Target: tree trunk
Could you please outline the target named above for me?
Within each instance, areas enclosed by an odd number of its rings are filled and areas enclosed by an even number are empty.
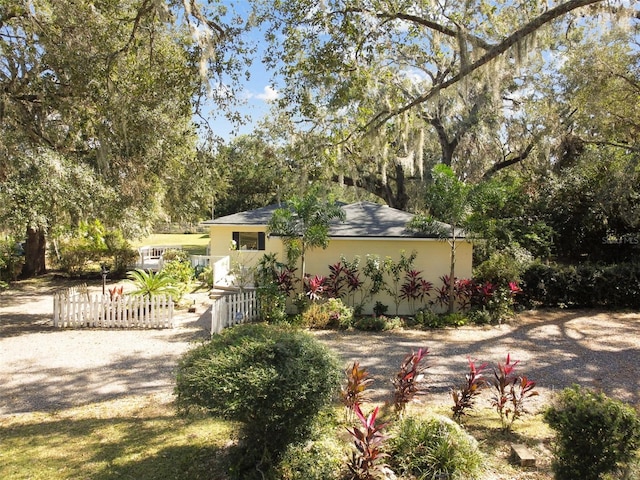
[[[332,175],[332,181],[342,185],[359,187],[381,199],[390,207],[402,210],[406,210],[408,204],[410,199],[407,190],[405,173],[402,165],[395,165],[395,176],[390,176],[384,184],[379,177],[341,177],[336,174]],[[395,181],[396,192],[394,192],[392,181]]]
[[[449,295],[448,312],[449,314],[454,313],[455,309],[455,275],[456,253],[456,244],[455,225],[452,224],[451,233],[452,236],[450,242],[451,250],[450,256]]]
[[[46,273],[46,239],[44,230],[41,228],[28,227],[26,234],[26,241],[24,249],[25,255],[25,262],[22,269],[21,276],[23,278],[28,278]]]

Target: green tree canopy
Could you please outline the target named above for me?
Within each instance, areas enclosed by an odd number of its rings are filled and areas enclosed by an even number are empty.
[[[315,162],[330,171],[333,182],[362,188],[397,208],[415,207],[416,194],[424,185],[427,174],[436,163],[445,163],[467,181],[479,181],[534,156],[546,156],[546,144],[538,148],[545,133],[544,123],[526,116],[524,99],[533,91],[541,68],[549,68],[548,58],[574,48],[574,42],[587,28],[590,34],[626,22],[637,13],[624,2],[609,3],[598,0],[568,0],[550,6],[534,2],[498,3],[481,0],[470,2],[415,2],[337,1],[316,5],[306,0],[263,2],[260,17],[269,27],[266,37],[270,44],[266,59],[285,78],[281,105],[304,126],[297,133],[298,144],[310,139]]]
[[[345,214],[340,205],[330,198],[322,198],[318,188],[313,188],[303,196],[294,196],[287,200],[285,207],[277,209],[274,213],[269,223],[268,228],[269,233],[282,237],[286,247],[289,264],[295,264],[300,258],[301,264],[301,279],[305,278],[305,256],[308,250],[319,247],[326,248],[329,242],[329,229],[331,221],[336,219],[344,220]]]
[[[227,26],[228,14],[219,4],[199,7],[193,2],[134,0],[60,2],[49,0],[0,0],[0,201],[3,224],[27,231],[25,275],[43,272],[46,234],[55,226],[76,224],[80,220],[99,216],[107,225],[120,226],[131,236],[144,232],[163,211],[181,217],[192,215],[194,208],[178,208],[176,202],[186,181],[184,172],[195,162],[198,137],[193,119],[205,97],[214,100],[221,111],[234,100],[232,87],[248,50],[240,39],[233,41],[243,27],[235,21]],[[224,79],[228,89],[210,87],[210,79],[222,85]],[[27,169],[39,172],[26,180]],[[44,192],[52,192],[49,204]]]

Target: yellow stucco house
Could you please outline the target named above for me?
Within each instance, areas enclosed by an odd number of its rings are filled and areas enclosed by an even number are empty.
[[[342,256],[350,262],[357,256],[363,260],[368,255],[376,255],[383,259],[388,256],[394,261],[398,261],[403,250],[407,255],[414,251],[418,253],[413,264],[414,269],[420,271],[422,278],[433,283],[436,288],[442,285],[441,277],[450,273],[450,243],[445,239],[420,236],[407,230],[406,225],[413,218],[413,214],[386,206],[370,202],[359,202],[342,206],[346,216],[345,221],[333,221],[330,230],[330,242],[327,249],[313,249],[306,254],[306,274],[329,276],[329,266],[340,261]],[[234,260],[248,268],[253,267],[266,253],[275,253],[280,261],[287,259],[283,243],[278,236],[267,234],[267,226],[275,210],[284,206],[271,205],[266,207],[234,214],[203,222],[210,230],[210,251],[215,285],[223,287],[233,285],[234,279],[228,274]],[[472,242],[464,237],[464,231],[456,231],[456,278],[472,278]],[[380,294],[363,309],[365,313],[371,313],[373,302],[378,301],[393,306],[393,300],[386,294]],[[405,304],[398,313],[406,315],[409,306]],[[231,251],[232,240],[237,246],[237,251]]]

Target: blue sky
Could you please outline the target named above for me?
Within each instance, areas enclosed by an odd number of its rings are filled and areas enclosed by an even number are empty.
[[[257,59],[251,69],[251,79],[243,84],[241,95],[240,93],[242,103],[237,110],[244,116],[250,117],[250,120],[246,124],[235,127],[223,116],[219,115],[210,119],[210,123],[216,134],[228,142],[236,135],[246,134],[252,131],[255,123],[261,119],[269,112],[272,102],[277,99],[278,93],[270,84],[271,75],[265,70],[263,65]],[[209,107],[216,108],[213,104]]]
[[[245,125],[235,126],[222,115],[217,115],[209,119],[209,123],[214,129],[215,133],[228,142],[235,136],[252,132],[256,122],[263,118],[269,112],[271,105],[278,97],[278,92],[272,85],[272,75],[261,61],[264,53],[264,39],[263,32],[258,28],[246,34],[245,41],[252,43],[257,47],[250,70],[251,74],[250,79],[242,83],[238,96],[239,104],[236,109],[241,115],[251,118]],[[221,0],[220,2],[229,8],[227,21],[232,22],[231,17],[236,16],[246,19],[251,15],[251,3],[247,0]],[[207,107],[215,111],[216,105],[212,100]]]

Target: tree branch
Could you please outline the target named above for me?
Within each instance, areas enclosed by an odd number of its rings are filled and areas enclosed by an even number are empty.
[[[521,153],[513,157],[504,160],[495,164],[488,170],[484,173],[483,178],[485,180],[491,178],[494,174],[503,169],[515,164],[519,163],[523,161],[528,157],[532,150],[535,144],[532,141]]]
[[[448,80],[436,84],[427,92],[401,107],[390,111],[382,111],[371,119],[363,129],[366,131],[379,128],[390,119],[426,102],[435,96],[442,90],[452,86],[504,53],[510,48],[546,24],[576,9],[593,4],[602,2],[605,0],[570,0],[543,13],[511,34],[499,43],[495,45],[477,60],[465,68],[461,68],[459,72]]]

